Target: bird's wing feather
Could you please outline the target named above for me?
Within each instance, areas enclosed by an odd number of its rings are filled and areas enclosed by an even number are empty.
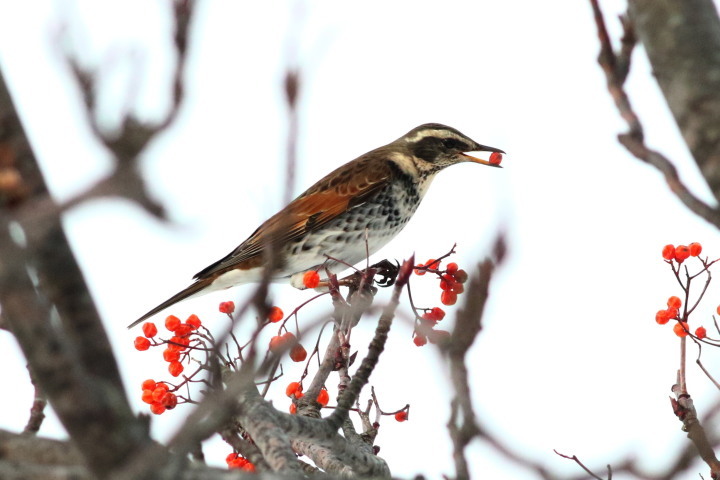
[[[245,269],[262,265],[264,247],[272,242],[283,245],[305,234],[318,230],[348,210],[364,202],[366,198],[386,186],[394,173],[387,161],[379,162],[371,157],[360,158],[358,161],[349,163],[339,168],[322,179],[294,200],[285,208],[267,220],[246,240],[228,255],[196,274],[195,279],[202,279],[227,271],[244,263]]]

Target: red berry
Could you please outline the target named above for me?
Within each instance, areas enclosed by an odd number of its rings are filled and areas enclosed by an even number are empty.
[[[151,404],[150,409],[153,414],[159,415],[165,412],[166,408],[165,406],[164,406],[160,403],[155,403]]]
[[[294,346],[292,348],[290,352],[290,358],[295,362],[300,362],[304,361],[307,357],[307,352],[302,345],[298,343]]]
[[[659,310],[656,314],[656,321],[658,324],[663,325],[667,323],[671,317],[670,318],[670,314],[671,313],[666,310]]]
[[[438,307],[433,307],[435,308],[432,308],[430,313],[434,316],[433,317],[436,321],[440,321],[441,320],[445,317],[445,311]]]
[[[443,291],[440,298],[441,303],[447,306],[450,306],[455,304],[457,300],[457,295],[455,292],[449,291]]]
[[[683,337],[687,336],[689,330],[688,329],[688,324],[684,322],[678,322],[674,325],[673,329],[674,333],[679,337]]]
[[[453,275],[456,281],[457,282],[463,284],[467,281],[468,277],[468,275],[466,271],[462,269],[460,269]]]
[[[502,154],[498,152],[492,152],[490,155],[489,160],[490,164],[494,165],[498,165],[501,163],[502,159]]]
[[[272,337],[269,343],[269,350],[272,352],[276,352],[280,350],[281,350],[283,343],[283,337],[278,335]]]
[[[163,396],[167,393],[167,389],[162,389],[156,388],[152,393],[152,403],[158,403]]]
[[[676,296],[672,296],[668,298],[667,304],[669,308],[679,309],[681,307],[682,303],[681,299]]]
[[[174,361],[169,364],[168,369],[169,372],[172,376],[177,377],[183,372],[184,368],[182,364],[178,361]]]
[[[154,337],[158,332],[157,328],[155,324],[151,322],[145,322],[142,327],[143,333],[145,337],[150,338]]]
[[[445,313],[442,309],[438,307],[434,307],[422,315],[421,319],[425,320],[432,324],[429,326],[433,326],[437,322],[443,319],[445,315]]]
[[[180,356],[180,351],[167,347],[163,352],[163,359],[167,362],[174,362],[179,360]]]
[[[283,310],[276,306],[272,306],[274,307],[271,307],[268,313],[268,321],[274,323],[279,321],[283,319],[284,318],[284,314]]]
[[[317,397],[317,402],[323,407],[327,405],[329,401],[329,394],[327,390],[325,389],[321,389]]]
[[[229,315],[233,313],[235,309],[235,305],[233,301],[224,301],[219,304],[219,311],[222,313],[227,314]]]
[[[295,404],[294,403],[290,405],[289,409],[289,413],[293,414],[293,415],[297,413],[297,408]]]
[[[177,404],[177,397],[174,393],[168,392],[162,397],[160,403],[168,409],[174,409]]]
[[[153,395],[153,390],[149,389],[145,389],[147,390],[143,390],[142,396],[141,398],[144,403],[151,404],[154,402]]]
[[[416,268],[419,267],[424,267],[424,264],[421,263],[416,265],[415,274],[419,276],[425,275],[426,271],[427,270],[423,270]]]
[[[404,410],[402,411],[400,411],[395,414],[395,420],[399,422],[403,422],[407,420],[408,416],[407,412]]]
[[[169,387],[164,383],[158,383],[152,393],[152,398],[154,402],[159,402],[162,397],[169,391]]]
[[[662,255],[665,260],[673,260],[675,257],[675,248],[673,245],[669,244],[665,246],[664,246],[662,250]]]
[[[690,256],[690,248],[684,245],[680,245],[676,247],[675,252],[675,259],[678,263],[682,263],[685,260]]]
[[[156,388],[157,384],[154,380],[150,379],[146,380],[142,383],[142,390],[153,390]]]
[[[286,394],[288,397],[292,397],[292,396],[302,392],[302,387],[300,383],[298,382],[291,382],[286,388]]]
[[[139,336],[135,339],[134,343],[134,347],[139,351],[144,351],[149,349],[151,345],[150,341],[147,338]]]
[[[232,453],[226,457],[226,462],[229,468],[241,469],[245,469],[248,464],[252,465],[248,460],[241,456],[235,453]]]
[[[193,314],[191,314],[187,319],[185,323],[187,325],[193,330],[194,330],[198,329],[201,325],[201,321],[197,315]]]
[[[440,269],[441,261],[434,259],[429,259],[425,264],[426,267],[430,269],[436,270]]]
[[[697,242],[693,242],[688,246],[690,255],[694,257],[697,257],[702,251],[702,246],[701,244]]]
[[[670,308],[666,309],[667,314],[670,319],[677,318],[679,313],[678,309],[674,308]]]
[[[448,263],[446,267],[446,272],[451,275],[453,275],[457,272],[459,268],[457,264],[453,262],[449,263]]]
[[[185,337],[191,333],[193,329],[192,325],[186,324],[180,324],[174,331],[175,335],[179,337]]]
[[[417,347],[423,346],[428,343],[427,342],[427,337],[421,334],[416,333],[415,337],[413,338],[413,342]]]
[[[180,351],[186,350],[190,342],[188,338],[179,337],[174,335],[169,341],[168,348],[174,349]]]
[[[181,322],[179,318],[173,315],[169,315],[166,319],[165,321],[165,325],[166,329],[172,332],[174,332],[181,324]]]
[[[428,328],[432,328],[437,322],[434,318],[432,314],[429,312],[425,312],[421,317],[421,324],[427,327]]]
[[[275,353],[289,346],[294,345],[297,341],[296,337],[290,332],[286,332],[285,334],[272,337],[270,341],[269,348],[271,352]]]
[[[695,332],[695,336],[699,339],[702,339],[706,337],[707,335],[707,333],[705,327],[701,327],[703,326],[699,327],[698,327]]]
[[[304,273],[303,280],[303,285],[307,288],[311,288],[309,289],[315,288],[319,285],[320,279],[318,272],[313,270]]]

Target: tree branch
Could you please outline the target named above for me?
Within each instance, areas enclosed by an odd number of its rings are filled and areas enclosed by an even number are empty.
[[[18,187],[1,196],[0,212],[0,297],[4,320],[17,339],[40,386],[47,396],[63,424],[82,452],[92,470],[99,476],[105,476],[122,465],[124,457],[149,442],[146,426],[134,416],[124,395],[120,375],[108,340],[84,279],[66,238],[58,215],[45,217],[41,223],[32,218],[14,216],[18,206],[32,198],[49,198],[47,188],[0,71],[0,102],[1,148],[12,161],[11,167],[19,174]]]
[[[651,63],[654,74],[685,141],[716,199],[720,199],[720,101],[720,21],[714,2],[710,0],[629,0],[629,15]]]

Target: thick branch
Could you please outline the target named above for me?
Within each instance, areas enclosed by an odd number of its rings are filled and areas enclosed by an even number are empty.
[[[62,422],[86,458],[92,470],[100,476],[106,475],[121,464],[125,455],[144,445],[148,440],[144,425],[134,417],[125,397],[119,372],[109,342],[82,275],[66,238],[58,215],[45,216],[41,223],[31,218],[12,217],[19,206],[29,199],[49,197],[44,181],[0,72],[0,122],[2,134],[0,144],[19,175],[19,195],[6,195],[1,198],[0,210],[0,299],[4,319],[16,337],[40,386],[47,396]]]
[[[716,198],[720,199],[720,101],[720,21],[713,0],[629,0],[629,14],[639,38],[646,50],[656,78],[671,111],[689,148]]]
[[[710,223],[720,229],[720,211],[704,202],[692,193],[680,180],[677,170],[669,159],[660,153],[649,148],[645,145],[642,125],[632,106],[624,87],[630,64],[630,58],[635,40],[635,26],[628,18],[622,17],[625,33],[622,39],[622,45],[617,55],[613,48],[605,24],[598,0],[590,0],[594,12],[601,49],[598,61],[606,76],[608,89],[617,107],[618,111],[628,125],[629,131],[618,136],[620,142],[637,158],[655,167],[663,174],[668,185],[673,193],[693,212]]]

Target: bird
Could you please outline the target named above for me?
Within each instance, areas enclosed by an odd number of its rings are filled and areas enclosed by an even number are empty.
[[[130,324],[131,328],[183,300],[242,284],[260,282],[269,260],[272,267],[270,281],[288,281],[297,288],[303,288],[302,278],[307,271],[320,269],[335,273],[359,262],[385,245],[403,229],[415,212],[437,173],[451,165],[469,162],[495,167],[501,165],[466,154],[469,152],[494,152],[505,154],[503,150],[478,143],[454,128],[436,123],[427,123],[417,127],[390,143],[366,153],[331,172],[258,227],[246,240],[224,257],[198,272],[190,285],[146,313]],[[273,259],[267,254],[271,248]]]

